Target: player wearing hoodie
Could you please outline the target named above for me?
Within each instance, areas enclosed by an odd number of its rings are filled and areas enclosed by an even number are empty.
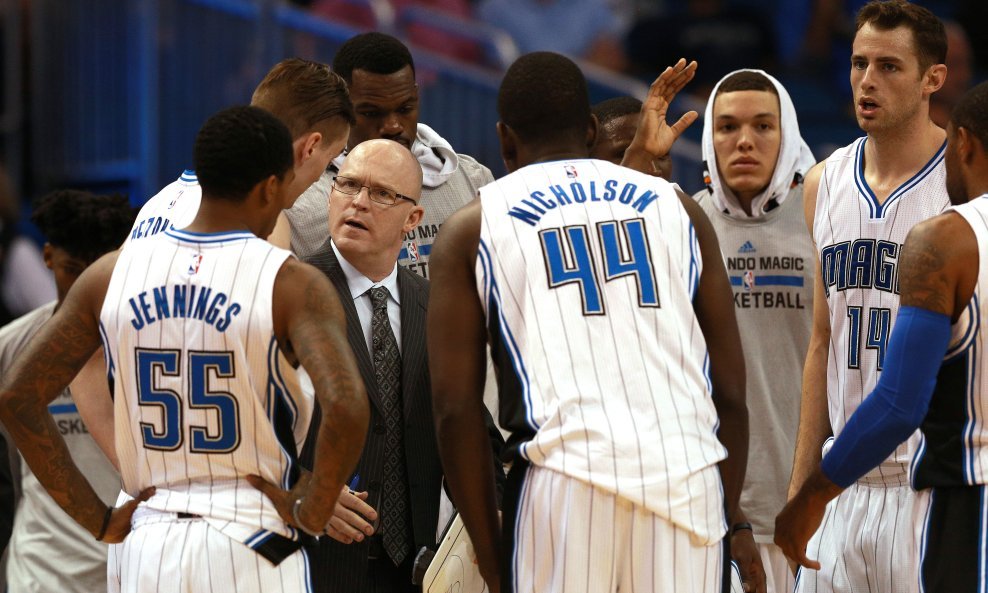
[[[740,502],[751,524],[732,525],[732,533],[751,528],[766,572],[767,592],[791,591],[795,583],[782,552],[772,543],[775,516],[784,505],[799,419],[801,373],[811,330],[814,250],[803,219],[803,176],[815,162],[809,148],[801,138],[793,104],[783,85],[761,70],[738,70],[724,77],[714,89],[706,108],[702,139],[706,188],[695,195],[718,234],[731,284],[745,358],[750,426],[749,462]],[[746,583],[754,585],[758,575],[744,575]]]

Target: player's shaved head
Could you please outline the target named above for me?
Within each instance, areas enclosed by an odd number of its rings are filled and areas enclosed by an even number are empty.
[[[571,60],[562,55],[550,52],[535,52],[522,56],[512,64],[503,78],[498,95],[498,111],[501,122],[513,130],[523,142],[550,142],[561,139],[583,139],[586,135],[591,116],[586,80],[578,66]]]
[[[971,133],[980,141],[983,150],[988,150],[988,82],[982,82],[964,94],[953,110],[951,121],[955,127],[967,129]]]
[[[401,41],[394,37],[380,32],[369,32],[354,36],[342,45],[334,57],[332,67],[334,72],[340,75],[350,85],[353,81],[353,70],[363,70],[371,73],[385,75],[395,73],[407,66],[411,67],[413,74],[415,69],[413,59],[408,49]]]
[[[280,179],[294,166],[292,139],[286,126],[273,115],[262,109],[250,106],[241,106],[223,110],[208,119],[198,133],[195,141],[193,158],[195,168],[204,196],[235,201],[242,201],[258,183],[273,175]]]

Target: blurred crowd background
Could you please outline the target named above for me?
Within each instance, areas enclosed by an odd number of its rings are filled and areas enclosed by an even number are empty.
[[[495,134],[497,86],[507,65],[522,53],[547,49],[576,57],[588,76],[592,103],[623,94],[644,97],[649,81],[680,57],[699,61],[698,75],[673,105],[673,116],[693,108],[702,114],[707,93],[723,74],[742,67],[761,67],[781,80],[793,97],[802,132],[818,160],[860,135],[853,118],[848,73],[854,14],[865,0],[71,0],[0,0],[0,77],[0,161],[6,173],[0,176],[0,280],[4,293],[29,290],[31,284],[4,281],[11,269],[30,259],[35,232],[27,221],[31,199],[56,188],[75,187],[100,192],[119,191],[139,205],[189,165],[194,134],[208,115],[226,106],[249,103],[252,88],[274,62],[292,55],[329,62],[339,45],[358,32],[377,29],[400,37],[413,49],[421,98],[420,121],[429,124],[461,152],[472,155],[498,175],[503,173]],[[988,3],[983,0],[919,1],[948,23],[948,82],[932,101],[933,118],[944,125],[954,101],[988,73],[988,37],[978,32],[988,21]],[[703,186],[699,139],[703,121],[698,121],[674,147],[674,179],[690,194]],[[18,303],[17,294],[3,294],[3,302]],[[28,311],[34,299],[22,299]]]

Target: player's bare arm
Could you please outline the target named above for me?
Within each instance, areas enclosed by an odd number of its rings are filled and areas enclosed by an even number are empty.
[[[950,212],[918,224],[909,232],[900,255],[899,275],[902,307],[916,307],[946,316],[955,321],[971,300],[977,280],[978,268],[978,249],[976,237],[967,222],[958,214]],[[843,488],[827,477],[818,462],[807,478],[780,514],[776,522],[776,542],[791,559],[806,567],[819,569],[819,563],[806,557],[806,544],[821,522],[827,503],[842,492]],[[884,372],[890,376],[896,375],[901,362],[893,358]],[[893,332],[893,340],[897,339],[904,330],[897,325]],[[857,411],[845,431],[851,430],[851,423],[860,415]],[[861,448],[874,448],[866,441]],[[891,451],[879,451],[883,457]],[[858,411],[864,411],[865,403]],[[869,399],[877,396],[873,393]]]
[[[673,66],[667,67],[651,85],[647,96],[643,104],[638,126],[634,138],[625,153],[621,165],[648,174],[656,173],[653,160],[667,157],[676,139],[699,117],[696,111],[690,111],[681,116],[674,124],[669,125],[666,120],[668,108],[675,97],[695,75],[697,66],[695,60],[687,63],[685,59],[681,59]]]
[[[687,195],[677,192],[695,227],[703,263],[703,267],[694,303],[697,319],[706,342],[710,358],[710,376],[713,389],[713,398],[720,424],[718,438],[728,450],[728,457],[720,464],[729,522],[731,526],[748,522],[739,503],[747,465],[748,445],[748,413],[746,403],[746,383],[744,359],[734,308],[733,296],[714,229],[698,205]],[[762,593],[766,590],[766,579],[763,566],[750,529],[744,529],[730,533],[732,556],[739,564],[744,582],[751,587],[750,591]]]
[[[138,502],[147,499],[153,492],[153,488],[141,493],[137,500],[112,511],[104,504],[73,461],[66,445],[47,407],[69,384],[99,347],[98,315],[116,258],[116,252],[103,257],[87,269],[73,286],[54,315],[41,329],[15,363],[5,380],[0,397],[0,420],[5,424],[15,444],[37,478],[63,510],[97,538],[111,543],[122,541],[130,529],[130,517]]]
[[[289,257],[281,268],[275,282],[273,305],[275,335],[282,350],[290,360],[300,362],[311,378],[321,415],[311,478],[305,482],[301,480],[290,493],[256,476],[249,477],[250,482],[264,492],[274,503],[282,519],[310,533],[322,533],[333,512],[342,485],[355,468],[363,446],[369,419],[368,399],[346,336],[346,320],[335,290],[326,277],[313,267]],[[293,508],[300,499],[299,508]]]
[[[909,233],[900,257],[900,306],[918,307],[949,316],[954,323],[971,299],[977,282],[979,256],[976,237],[967,222],[958,213],[950,212],[917,224]]]
[[[792,473],[790,479],[789,498],[820,462],[822,445],[832,433],[827,402],[826,378],[831,332],[827,302],[823,287],[818,256],[815,261],[813,311],[811,335],[803,371],[800,415]],[[818,190],[824,168],[824,163],[818,163],[807,174],[804,184],[804,215],[808,231],[812,237]]]
[[[120,471],[114,442],[113,400],[109,390],[104,350],[99,346],[76,377],[70,383],[69,388],[72,399],[79,411],[80,416],[88,431],[100,449],[118,472]]]
[[[499,592],[500,526],[497,512],[491,443],[484,422],[483,390],[486,371],[485,345],[487,340],[483,312],[476,289],[474,267],[480,236],[481,207],[478,199],[451,216],[442,227],[432,252],[430,263],[432,280],[427,328],[429,360],[432,381],[434,414],[439,452],[453,500],[471,537],[481,573],[493,593]]]

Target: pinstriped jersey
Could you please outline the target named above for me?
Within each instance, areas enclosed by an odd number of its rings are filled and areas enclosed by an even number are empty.
[[[988,483],[988,378],[985,357],[986,339],[982,328],[988,312],[980,307],[988,295],[988,195],[952,208],[967,221],[977,238],[979,262],[978,278],[970,303],[953,325],[950,345],[940,369],[928,412],[921,426],[922,437],[911,468],[912,483],[916,488],[968,486]]]
[[[125,246],[135,240],[152,236],[173,226],[180,229],[191,224],[197,214],[201,199],[201,188],[194,172],[186,169],[177,180],[168,185],[144,204],[138,214],[131,232],[124,243]]]
[[[535,464],[589,483],[645,507],[688,530],[704,543],[718,541],[725,531],[722,488],[716,465],[727,453],[716,437],[717,419],[709,384],[707,348],[691,305],[703,264],[693,226],[671,184],[604,161],[587,159],[530,165],[480,189],[483,218],[475,277],[489,326],[493,360],[498,369],[501,424],[511,432],[510,450]]]
[[[864,177],[864,149],[868,138],[864,137],[836,151],[827,159],[818,190],[813,232],[815,245],[819,252],[822,280],[829,310],[831,334],[828,356],[827,385],[830,422],[835,436],[841,433],[847,420],[876,385],[882,369],[888,340],[899,306],[898,259],[906,235],[915,224],[942,212],[949,204],[946,188],[943,145],[916,174],[890,194],[880,205]],[[906,479],[906,467],[918,441],[918,432],[896,449],[892,456],[862,479],[900,483]]]
[[[313,401],[299,390],[296,373],[280,352],[273,331],[272,302],[275,277],[290,254],[246,232],[199,234],[172,229],[146,241],[135,241],[120,253],[107,290],[100,320],[114,399],[116,446],[125,490],[132,496],[152,485],[157,492],[147,503],[151,509],[199,514],[230,537],[256,548],[273,534],[297,540],[296,532],[283,522],[268,499],[243,479],[253,473],[287,489],[297,478],[296,459],[311,419]]]

